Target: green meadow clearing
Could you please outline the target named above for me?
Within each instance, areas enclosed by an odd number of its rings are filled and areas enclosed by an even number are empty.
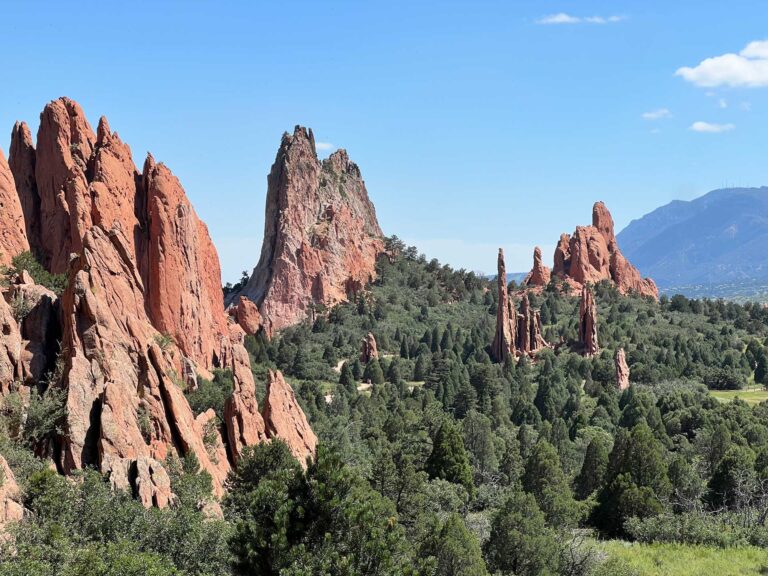
[[[599,547],[608,555],[609,561],[602,567],[601,576],[740,576],[768,574],[768,550],[752,547],[724,548],[671,544],[636,544],[620,541],[600,542]]]

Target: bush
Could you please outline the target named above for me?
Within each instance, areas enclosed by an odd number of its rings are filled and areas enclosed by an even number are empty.
[[[37,284],[39,284],[49,289],[58,295],[62,294],[66,288],[67,280],[66,274],[51,274],[40,264],[31,252],[25,251],[13,257],[11,262],[11,266],[4,266],[0,272],[6,285],[11,281],[12,277],[26,270]]]

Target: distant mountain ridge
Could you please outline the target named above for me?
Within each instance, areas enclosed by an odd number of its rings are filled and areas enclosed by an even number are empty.
[[[722,284],[728,282],[768,280],[768,187],[718,189],[691,201],[675,200],[632,222],[618,234],[617,239],[626,257],[636,265],[642,273],[654,279],[661,288],[688,285]]]

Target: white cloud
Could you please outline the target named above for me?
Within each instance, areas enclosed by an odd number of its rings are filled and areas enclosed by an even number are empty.
[[[642,118],[646,120],[657,120],[665,118],[671,117],[671,112],[666,108],[660,108],[655,110],[643,113]]]
[[[658,134],[662,131],[658,128],[653,128],[655,129],[651,129],[650,132],[652,134]]]
[[[721,86],[744,87],[755,87],[768,86],[768,40],[750,42],[746,47],[737,54],[729,53],[705,59],[694,67],[680,67],[675,74],[700,87],[716,87]]]
[[[701,121],[696,121],[688,128],[693,131],[703,133],[719,133],[731,131],[735,129],[735,125],[730,123],[726,124],[718,124]]]
[[[598,24],[600,25],[619,22],[625,20],[625,16],[616,15],[606,16],[596,16],[580,17],[562,12],[545,16],[538,19],[535,23],[543,25],[566,24],[580,24],[584,23],[591,24]]]
[[[728,107],[728,104],[726,99],[721,98],[718,102],[718,106],[722,109],[724,109]]]
[[[329,151],[334,149],[334,145],[332,143],[326,142],[321,142],[319,141],[315,143],[315,147],[317,151]]]
[[[751,102],[745,101],[744,101],[740,103],[740,107],[742,111],[748,112],[751,111],[752,107]]]

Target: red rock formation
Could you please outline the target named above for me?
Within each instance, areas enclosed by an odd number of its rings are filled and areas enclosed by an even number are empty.
[[[9,156],[9,164],[13,175],[23,214],[27,238],[31,249],[36,254],[41,254],[40,237],[40,224],[39,219],[41,214],[40,199],[37,188],[35,177],[36,154],[30,130],[26,123],[18,122],[13,127]]]
[[[260,260],[249,281],[241,293],[256,303],[267,326],[268,333],[304,320],[316,304],[329,306],[346,300],[348,293],[361,289],[374,277],[376,257],[383,252],[382,234],[358,167],[350,161],[345,150],[338,150],[321,163],[317,158],[313,133],[297,125],[292,135],[285,134],[268,178],[268,186],[264,241]]]
[[[499,249],[497,264],[497,284],[498,298],[496,320],[496,331],[491,349],[492,357],[498,362],[502,362],[509,355],[515,356],[516,352],[517,328],[517,316],[509,296],[506,278],[506,272],[503,249]]]
[[[579,315],[579,342],[581,346],[583,355],[587,357],[595,356],[599,351],[597,321],[597,310],[592,291],[586,286],[582,287]]]
[[[0,535],[10,522],[20,521],[23,517],[23,508],[20,503],[21,499],[21,494],[14,475],[12,471],[4,457],[0,454]]]
[[[229,362],[233,368],[235,387],[225,406],[225,420],[227,428],[228,445],[232,462],[236,464],[243,449],[248,446],[254,445],[267,439],[267,431],[257,403],[255,383],[250,369],[247,351],[241,346],[235,346],[231,349],[233,356]],[[242,336],[242,331],[237,325],[232,328],[233,335],[239,330]]]
[[[23,379],[30,385],[40,381],[47,369],[51,368],[54,361],[60,328],[58,321],[58,298],[51,290],[36,284],[26,272],[22,272],[16,282],[11,285],[5,295],[6,301],[17,309],[24,316],[18,320],[22,341],[21,362]]]
[[[369,332],[362,340],[360,360],[364,365],[374,359],[378,359],[379,355],[376,340],[373,334]]]
[[[555,250],[554,257],[554,262],[552,274],[559,277],[565,276],[570,269],[570,261],[571,257],[570,248],[570,235],[566,233],[562,233]]]
[[[150,154],[144,166],[144,182],[148,218],[149,248],[145,258],[147,274],[147,297],[150,317],[157,330],[172,337],[184,355],[208,369],[213,367],[214,357],[221,357],[221,338],[228,334],[227,319],[222,298],[220,264],[206,226],[198,218],[177,178],[162,164],[156,164]]]
[[[2,224],[0,228],[0,265],[9,265],[12,258],[22,252],[29,250],[29,245],[27,240],[23,213],[12,172],[1,150],[0,151],[0,212],[2,216]]]
[[[286,442],[292,453],[301,463],[306,464],[307,457],[313,457],[316,449],[317,439],[295,397],[293,390],[285,381],[280,371],[270,371],[267,386],[267,396],[264,407],[263,416],[267,431],[270,437],[278,437]]]
[[[0,224],[0,248],[13,230],[33,238],[32,246],[50,272],[68,271],[68,286],[60,300],[24,275],[0,297],[0,394],[22,378],[34,383],[52,363],[51,338],[61,339],[61,387],[65,388],[67,413],[61,445],[60,467],[67,472],[90,465],[99,467],[116,487],[128,489],[146,505],[165,506],[171,501],[170,484],[162,463],[171,455],[195,454],[202,468],[212,475],[214,493],[221,496],[227,475],[243,448],[282,433],[302,460],[316,442],[300,408],[290,401],[293,395],[277,384],[265,409],[271,416],[271,431],[267,431],[255,398],[255,385],[242,329],[228,320],[222,300],[219,260],[204,224],[199,220],[176,177],[149,155],[142,174],[137,171],[128,148],[102,117],[95,135],[78,104],[64,98],[50,103],[43,112],[35,150],[26,124],[14,127],[10,171],[0,161],[0,201],[20,215]],[[195,385],[198,372],[208,378],[213,367],[230,368],[235,384],[220,430],[213,411],[194,416],[182,388]],[[339,177],[333,189],[360,198],[361,180],[351,177],[356,167],[337,155],[322,173]],[[244,297],[238,305],[240,323],[257,331],[259,322],[258,308]],[[355,260],[365,251],[340,248],[330,253]],[[30,309],[19,327],[14,309]],[[364,242],[341,235],[354,248]],[[332,205],[323,208],[333,223]],[[349,216],[351,208],[341,205],[338,210]],[[336,225],[349,225],[343,218]]]
[[[524,280],[524,285],[529,286],[546,286],[550,281],[551,273],[548,267],[543,264],[541,249],[537,246],[534,251],[533,267],[531,271]]]
[[[237,305],[232,308],[232,312],[237,322],[247,334],[256,334],[260,329],[262,325],[262,319],[256,304],[244,296],[240,296],[237,301]]]
[[[618,389],[622,391],[626,389],[630,386],[630,371],[626,359],[625,353],[623,348],[618,348],[615,355],[616,383]]]
[[[553,275],[566,281],[576,288],[581,288],[584,284],[595,283],[605,280],[614,282],[621,294],[634,293],[658,299],[658,290],[652,279],[643,279],[638,270],[631,265],[622,254],[616,241],[613,221],[608,210],[602,202],[598,202],[593,206],[592,226],[578,226],[572,236],[562,234],[555,250],[554,259]]]
[[[540,315],[540,311],[532,309],[527,293],[523,293],[519,313],[517,316],[517,347],[519,354],[532,356],[541,349],[549,347],[548,343],[544,339],[542,333],[542,323]]]
[[[66,273],[70,253],[80,251],[82,234],[89,216],[90,200],[87,194],[87,184],[85,173],[96,142],[96,137],[80,106],[70,99],[62,98],[48,104],[41,115],[37,141],[35,169],[35,180],[40,200],[39,237],[31,242],[40,246],[42,263],[53,273]]]
[[[0,297],[0,397],[10,392],[18,381],[23,378],[22,357],[22,339],[18,324],[11,307],[4,299]]]

